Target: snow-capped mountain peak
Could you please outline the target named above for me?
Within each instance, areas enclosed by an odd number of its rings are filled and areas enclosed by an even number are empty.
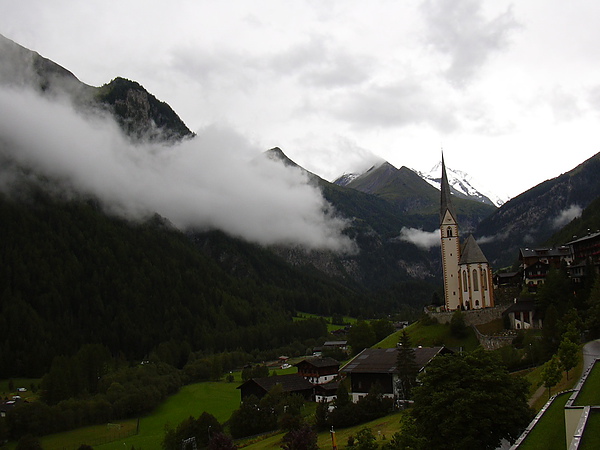
[[[466,172],[446,167],[446,171],[449,184],[454,195],[461,197],[479,201],[499,207],[507,201],[508,197],[501,197],[484,188],[482,184],[475,180]],[[428,172],[422,172],[412,169],[430,184],[439,190],[441,182],[441,161]]]

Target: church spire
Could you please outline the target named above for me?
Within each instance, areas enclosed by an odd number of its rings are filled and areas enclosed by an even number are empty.
[[[457,219],[453,206],[451,198],[451,192],[447,177],[444,159],[443,152],[442,153],[442,166],[441,189],[441,196],[440,219],[440,223],[442,222],[446,211],[449,211],[455,220]]]

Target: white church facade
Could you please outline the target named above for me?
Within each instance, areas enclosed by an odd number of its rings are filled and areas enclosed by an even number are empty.
[[[441,203],[440,212],[440,225],[442,261],[444,288],[444,297],[446,310],[451,311],[459,309],[466,310],[494,307],[492,274],[487,260],[473,236],[469,235],[461,246],[457,216],[452,203],[451,192],[447,177],[443,156],[442,157]]]

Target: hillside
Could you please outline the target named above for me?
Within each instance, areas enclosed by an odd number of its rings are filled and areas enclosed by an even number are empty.
[[[350,188],[377,196],[388,201],[405,216],[412,216],[419,221],[420,226],[428,230],[436,229],[439,225],[439,191],[419,175],[406,167],[396,168],[389,163],[385,162],[379,166],[373,168],[343,185]],[[480,221],[494,212],[496,208],[492,205],[455,196],[454,201],[463,233],[471,232]]]
[[[0,85],[5,85],[23,88],[32,88],[46,96],[68,98],[81,112],[101,114],[107,110],[111,112],[125,133],[135,139],[144,139],[173,142],[194,135],[169,105],[158,100],[138,83],[119,77],[100,87],[93,87],[83,83],[71,72],[58,64],[0,35]]]
[[[40,191],[34,190],[18,204],[0,196],[0,232],[5,243],[0,254],[0,263],[5,269],[0,277],[1,304],[0,309],[0,378],[19,375],[39,376],[44,373],[53,357],[60,354],[73,354],[83,343],[103,343],[116,354],[122,353],[127,359],[142,359],[161,342],[174,341],[191,350],[218,351],[240,349],[248,351],[277,348],[313,336],[292,322],[290,311],[347,310],[355,294],[349,289],[287,265],[273,255],[258,248],[212,233],[196,236],[194,242],[157,217],[146,223],[136,224],[105,215],[92,200],[56,201]],[[226,257],[240,255],[244,251],[247,261],[228,261]],[[211,242],[220,248],[218,256],[211,247]]]
[[[571,170],[555,178],[544,182],[510,200],[478,225],[475,233],[482,249],[494,267],[503,267],[511,264],[517,259],[519,248],[541,245],[570,221],[600,195],[600,154],[597,154]]]

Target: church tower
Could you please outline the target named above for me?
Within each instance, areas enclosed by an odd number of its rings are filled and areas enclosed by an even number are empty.
[[[442,156],[441,200],[440,215],[441,248],[444,288],[444,293],[445,305],[447,310],[454,310],[462,306],[460,279],[459,275],[460,247],[457,217],[452,204],[451,193],[447,177],[443,155]]]
[[[444,295],[446,310],[467,309],[467,310],[494,307],[492,276],[488,261],[471,234],[461,247],[460,243],[457,216],[452,203],[451,192],[447,177],[444,159],[442,154],[441,200],[440,215],[441,248],[444,288]]]

